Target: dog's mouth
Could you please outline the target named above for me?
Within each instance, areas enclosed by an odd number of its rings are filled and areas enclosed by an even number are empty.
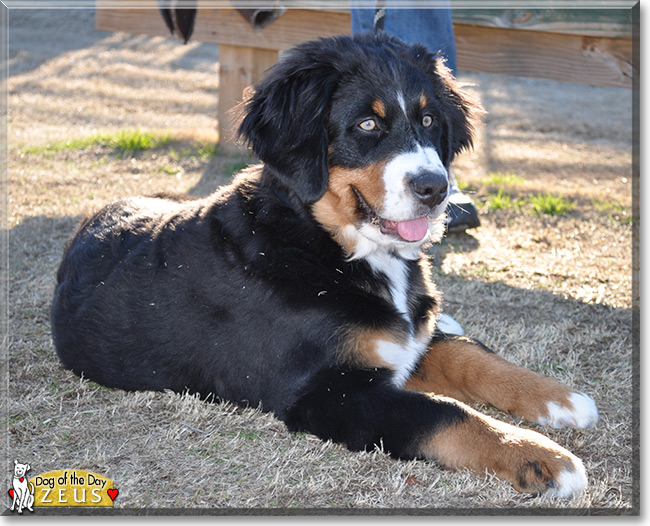
[[[356,187],[351,186],[356,196],[361,210],[365,215],[368,222],[373,225],[377,226],[382,234],[396,237],[403,241],[414,243],[423,240],[428,233],[429,229],[429,219],[427,215],[403,221],[395,221],[383,218],[377,214],[373,208],[369,205],[361,193]]]

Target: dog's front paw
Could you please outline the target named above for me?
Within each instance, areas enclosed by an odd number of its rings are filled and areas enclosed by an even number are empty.
[[[525,439],[517,438],[518,443],[525,444],[526,449],[530,449],[524,457],[515,463],[520,463],[514,474],[513,486],[520,492],[538,494],[545,492],[561,498],[568,498],[583,491],[587,485],[587,478],[585,469],[581,460],[565,449],[549,440],[552,446],[541,444],[538,438],[529,441]],[[506,468],[505,473],[509,472]]]
[[[562,498],[568,498],[583,491],[587,485],[587,478],[585,470],[581,460],[574,456],[573,465],[562,471],[557,478],[557,486],[550,489],[549,494]]]
[[[500,444],[495,450],[492,459],[493,465],[492,469],[498,477],[511,481],[515,489],[523,493],[538,494],[546,492],[557,497],[568,498],[583,491],[587,485],[587,475],[582,461],[570,452],[547,437],[531,430],[518,428],[499,422],[495,427],[496,432],[501,434]]]
[[[572,392],[562,401],[550,401],[546,403],[546,413],[537,418],[536,423],[543,425],[549,425],[555,428],[577,427],[582,428],[590,428],[595,427],[599,417],[597,408],[593,399],[582,393],[576,392]]]
[[[570,452],[547,437],[532,430],[517,427],[483,415],[468,407],[464,407],[466,416],[438,431],[430,439],[423,450],[424,456],[434,459],[449,468],[467,468],[478,473],[490,472],[502,479],[510,482],[516,490],[526,493],[539,494],[546,492],[559,497],[567,498],[584,490],[587,484],[587,477],[582,461]]]

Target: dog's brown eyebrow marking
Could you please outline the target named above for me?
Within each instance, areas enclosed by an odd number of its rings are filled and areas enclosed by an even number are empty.
[[[379,117],[384,118],[386,117],[386,109],[384,103],[380,100],[375,100],[372,104],[372,109]]]
[[[424,110],[428,103],[428,100],[425,94],[423,93],[421,93],[420,98],[420,102],[422,110],[423,108]]]

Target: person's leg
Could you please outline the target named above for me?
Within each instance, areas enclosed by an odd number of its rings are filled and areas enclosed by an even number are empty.
[[[446,64],[455,76],[457,72],[456,63],[456,51],[451,13],[448,1],[446,6],[428,9],[392,9],[388,7],[385,11],[383,30],[398,37],[408,43],[420,43],[425,45],[432,51],[439,51],[447,60]],[[363,3],[357,0],[351,0],[351,27],[352,33],[374,31],[375,9],[367,9],[368,2]]]
[[[455,76],[457,75],[456,58],[456,49],[450,8],[437,8],[433,9],[386,9],[384,31],[394,35],[407,42],[424,44],[433,52],[439,51],[446,60],[446,64]]]
[[[357,0],[350,0],[351,26],[351,33],[374,32],[374,21],[375,9],[372,9],[361,7],[368,4]]]

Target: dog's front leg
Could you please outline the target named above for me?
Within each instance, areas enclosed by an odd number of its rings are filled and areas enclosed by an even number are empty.
[[[594,427],[598,419],[598,412],[592,399],[555,380],[510,363],[497,355],[478,342],[465,337],[447,336],[437,336],[432,339],[429,349],[416,370],[406,384],[407,389],[449,396],[467,403],[482,402],[535,423],[561,428],[569,426],[584,427]]]
[[[481,414],[465,405],[452,399],[400,389],[394,385],[391,371],[383,369],[345,369],[333,368],[322,371],[313,378],[308,388],[288,411],[284,420],[291,431],[309,431],[325,440],[329,439],[346,445],[353,450],[371,449],[376,446],[381,446],[394,457],[406,459],[423,458],[435,461],[448,468],[467,468],[482,475],[486,470],[511,483],[517,490],[535,494],[550,490],[559,496],[567,497],[586,487],[586,475],[581,461],[567,450],[538,433],[506,424]]]
[[[423,456],[436,459],[445,466],[451,468],[467,468],[477,473],[488,471],[502,479],[510,481],[517,491],[536,494],[549,490],[554,495],[565,498],[569,497],[585,488],[587,483],[586,473],[582,461],[550,439],[532,430],[519,428],[484,415],[464,405],[465,419],[444,428],[421,441]]]
[[[20,493],[17,511],[18,513],[22,513],[25,506],[26,494],[28,493],[25,491]]]

